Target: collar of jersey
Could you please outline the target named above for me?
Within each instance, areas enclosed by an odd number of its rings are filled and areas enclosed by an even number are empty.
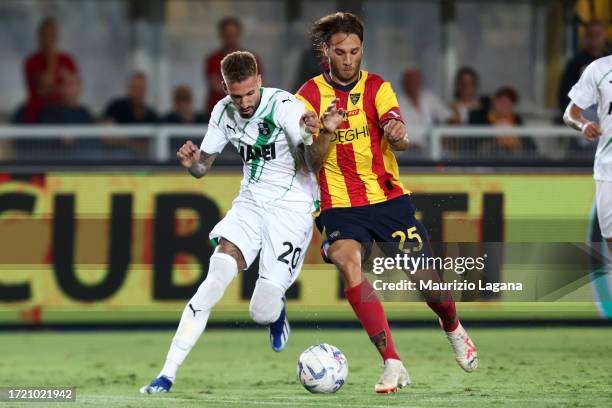
[[[327,71],[323,72],[323,76],[328,84],[332,86],[335,89],[342,91],[348,91],[352,90],[357,83],[361,80],[363,73],[364,72],[360,70],[359,75],[357,79],[351,83],[347,85],[343,85],[339,84],[333,80],[329,71]]]

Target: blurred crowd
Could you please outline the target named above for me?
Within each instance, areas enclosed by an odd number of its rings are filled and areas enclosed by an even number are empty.
[[[173,91],[173,108],[171,112],[162,113],[147,105],[148,78],[144,72],[132,72],[127,79],[125,95],[110,100],[101,113],[93,112],[81,102],[82,83],[77,60],[59,47],[59,27],[55,20],[48,18],[41,22],[38,29],[38,49],[25,60],[24,69],[27,99],[12,113],[11,122],[15,124],[81,124],[104,123],[131,124],[206,124],[211,111],[216,102],[224,96],[221,79],[220,61],[227,53],[241,49],[242,25],[238,18],[228,17],[218,22],[220,45],[218,49],[204,58],[202,72],[208,87],[202,110],[195,109],[193,91],[188,85],[177,86]],[[515,111],[520,96],[511,84],[501,84],[492,95],[483,95],[479,90],[479,73],[473,67],[461,67],[456,73],[452,101],[446,101],[424,86],[424,73],[415,67],[407,67],[401,73],[401,87],[396,91],[412,143],[412,151],[417,152],[427,148],[427,129],[435,125],[486,125],[510,128],[523,125],[523,118]],[[585,26],[583,47],[565,66],[558,92],[559,118],[568,103],[567,92],[578,79],[583,69],[594,60],[610,53],[606,27],[601,21],[590,21]],[[537,150],[534,141],[526,137],[513,136],[510,129],[508,135],[488,138],[468,138],[445,140],[444,148],[456,151],[467,149],[486,154],[502,151],[505,155],[533,153]],[[137,154],[147,147],[129,140],[84,141],[81,147],[92,152],[105,151],[114,155],[120,151]],[[321,66],[311,52],[305,52],[296,79],[296,91],[299,84],[321,71]],[[17,143],[17,150],[32,149],[27,142]],[[576,142],[574,148],[582,148]],[[263,67],[259,60],[260,71]]]

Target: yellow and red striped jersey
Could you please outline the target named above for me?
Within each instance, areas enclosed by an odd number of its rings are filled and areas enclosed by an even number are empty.
[[[297,97],[304,102],[306,108],[321,116],[334,98],[339,98],[338,107],[346,110],[345,119],[335,132],[331,140],[330,147],[318,176],[321,194],[321,209],[362,206],[381,202],[411,193],[401,184],[396,158],[383,135],[383,127],[389,119],[402,120],[397,98],[389,82],[385,82],[381,77],[362,70],[359,78],[355,83],[345,86],[334,83],[327,72],[309,80],[298,90]]]

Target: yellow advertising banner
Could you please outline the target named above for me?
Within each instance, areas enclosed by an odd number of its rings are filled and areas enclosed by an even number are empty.
[[[214,172],[200,180],[175,172],[126,172],[55,172],[27,175],[0,174],[0,322],[45,321],[173,321],[204,275],[213,249],[206,235],[229,209],[239,189],[241,174]],[[586,237],[594,192],[592,177],[586,174],[450,174],[440,173],[406,174],[402,180],[413,192],[419,215],[435,242],[584,242]],[[321,261],[319,254],[320,236],[316,234],[307,253],[304,270],[289,296],[290,302],[306,319],[350,317],[350,309],[343,298],[336,270]],[[256,278],[247,271],[229,287],[219,306],[220,315],[229,318],[247,318],[248,299]],[[477,311],[508,309],[526,311],[526,304],[514,306],[474,305],[467,307]],[[392,304],[388,310],[403,313],[407,310],[423,311],[422,305]],[[581,315],[595,315],[593,304],[576,304],[572,307]],[[542,305],[530,310],[544,310],[548,306]]]

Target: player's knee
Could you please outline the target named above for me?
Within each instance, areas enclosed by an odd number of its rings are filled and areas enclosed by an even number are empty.
[[[259,324],[266,325],[276,321],[280,315],[284,304],[282,298],[284,293],[281,289],[265,281],[258,280],[250,304],[249,310],[252,320]]]
[[[344,283],[346,288],[354,287],[360,284],[363,279],[361,268],[361,264],[358,260],[350,259],[344,259],[334,263],[340,272]]]
[[[249,310],[252,320],[261,325],[267,325],[277,320],[281,313],[283,305],[282,299],[261,299],[261,297],[252,297]]]
[[[238,265],[234,257],[230,255],[218,252],[215,252],[211,257],[209,263],[209,269],[207,277],[213,279],[220,281],[223,285],[227,286],[238,273]]]
[[[280,315],[282,308],[282,301],[278,302],[274,305],[267,305],[264,303],[253,302],[252,299],[249,310],[252,320],[257,323],[263,325],[267,325],[277,320]]]
[[[335,241],[329,248],[328,255],[330,259],[340,270],[343,274],[353,274],[357,272],[361,272],[361,265],[362,247],[359,242],[352,240]]]
[[[215,254],[219,253],[228,255],[232,257],[236,261],[238,269],[242,270],[246,269],[247,265],[241,250],[234,244],[230,241],[224,238],[221,238]]]
[[[229,255],[221,253],[214,253],[210,259],[209,269],[207,277],[200,285],[195,295],[192,297],[191,302],[206,309],[212,308],[220,299],[223,295],[225,290],[237,274],[237,268],[236,261]]]

